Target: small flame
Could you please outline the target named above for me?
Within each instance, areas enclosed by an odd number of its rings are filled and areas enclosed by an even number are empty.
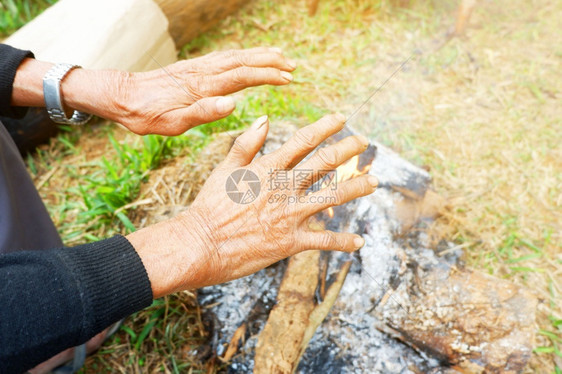
[[[359,155],[356,155],[345,163],[336,169],[337,177],[338,182],[342,182],[350,179],[354,177],[368,173],[370,168],[370,164],[367,165],[361,170],[358,169],[359,161]]]
[[[368,164],[360,170],[358,167],[359,165],[359,155],[356,155],[349,160],[345,163],[339,166],[336,170],[336,183],[338,183],[354,178],[354,177],[368,173],[370,169],[371,164]],[[335,214],[334,209],[331,207],[326,209],[327,215],[331,218],[333,218]]]

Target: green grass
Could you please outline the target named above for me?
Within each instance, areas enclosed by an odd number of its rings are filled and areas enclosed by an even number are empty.
[[[24,25],[39,14],[49,6],[55,3],[58,0],[3,0],[0,3],[0,38],[8,36]]]
[[[562,359],[562,319],[558,319],[553,316],[548,316],[551,321],[551,330],[539,329],[539,334],[544,336],[550,341],[551,345],[549,346],[540,346],[535,348],[534,352],[541,354],[553,354]],[[558,367],[557,370],[561,370]]]
[[[175,137],[169,137],[150,135],[120,142],[115,139],[112,127],[108,127],[105,131],[112,148],[108,153],[97,160],[79,165],[65,165],[65,171],[78,183],[65,191],[66,204],[60,205],[56,214],[64,222],[58,227],[65,243],[87,242],[103,239],[97,234],[102,232],[104,237],[117,233],[125,234],[136,230],[127,215],[129,208],[133,210],[134,206],[125,207],[137,198],[142,183],[146,181],[150,171],[156,169],[163,160],[176,156],[182,152],[188,152],[194,156],[204,147],[216,132],[237,129],[247,125],[247,121],[242,121],[233,116],[226,119],[194,129],[183,135]],[[78,155],[83,151],[75,147],[75,142],[68,140],[68,134],[64,133],[55,140],[63,145],[62,155]],[[32,171],[36,168],[35,161],[30,161],[29,166]],[[67,221],[66,216],[75,218]],[[44,153],[39,153],[40,161]],[[85,167],[88,172],[82,172]],[[43,160],[47,164],[51,162]]]

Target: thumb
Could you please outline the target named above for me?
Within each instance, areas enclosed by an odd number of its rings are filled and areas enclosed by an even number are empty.
[[[202,124],[213,122],[228,116],[232,113],[236,106],[234,100],[230,97],[222,97],[210,97],[201,99],[185,108],[178,109],[168,113],[164,126],[167,133],[159,132],[164,135],[179,135],[192,128]]]
[[[249,164],[263,145],[265,141],[268,130],[269,123],[267,114],[256,120],[247,131],[246,131],[236,139],[230,151],[225,160],[225,165],[236,167],[245,166]]]

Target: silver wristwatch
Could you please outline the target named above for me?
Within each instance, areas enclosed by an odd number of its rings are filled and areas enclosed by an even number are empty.
[[[69,118],[67,118],[61,99],[61,91],[60,87],[62,79],[73,69],[81,66],[63,63],[57,64],[48,71],[43,78],[43,92],[47,111],[51,120],[57,123],[61,124],[82,125],[89,121],[92,115],[78,111],[74,111],[73,115]]]

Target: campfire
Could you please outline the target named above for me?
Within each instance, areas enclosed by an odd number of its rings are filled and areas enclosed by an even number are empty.
[[[462,267],[462,249],[444,239],[432,247],[426,230],[442,208],[443,202],[430,188],[431,179],[426,171],[411,164],[378,143],[338,168],[334,176],[338,183],[360,174],[371,173],[379,179],[379,189],[374,195],[319,213],[314,224],[331,230],[357,232],[365,237],[366,245],[356,253],[308,251],[274,265],[256,274],[221,285],[205,288],[199,291],[199,302],[206,311],[205,318],[212,327],[211,342],[214,354],[229,366],[231,372],[280,373],[339,373],[352,372],[389,373],[446,373],[520,372],[530,357],[534,330],[535,297],[511,283]],[[262,152],[269,153],[289,138],[294,128],[287,126],[274,128]],[[333,143],[351,133],[346,130],[327,141]]]

